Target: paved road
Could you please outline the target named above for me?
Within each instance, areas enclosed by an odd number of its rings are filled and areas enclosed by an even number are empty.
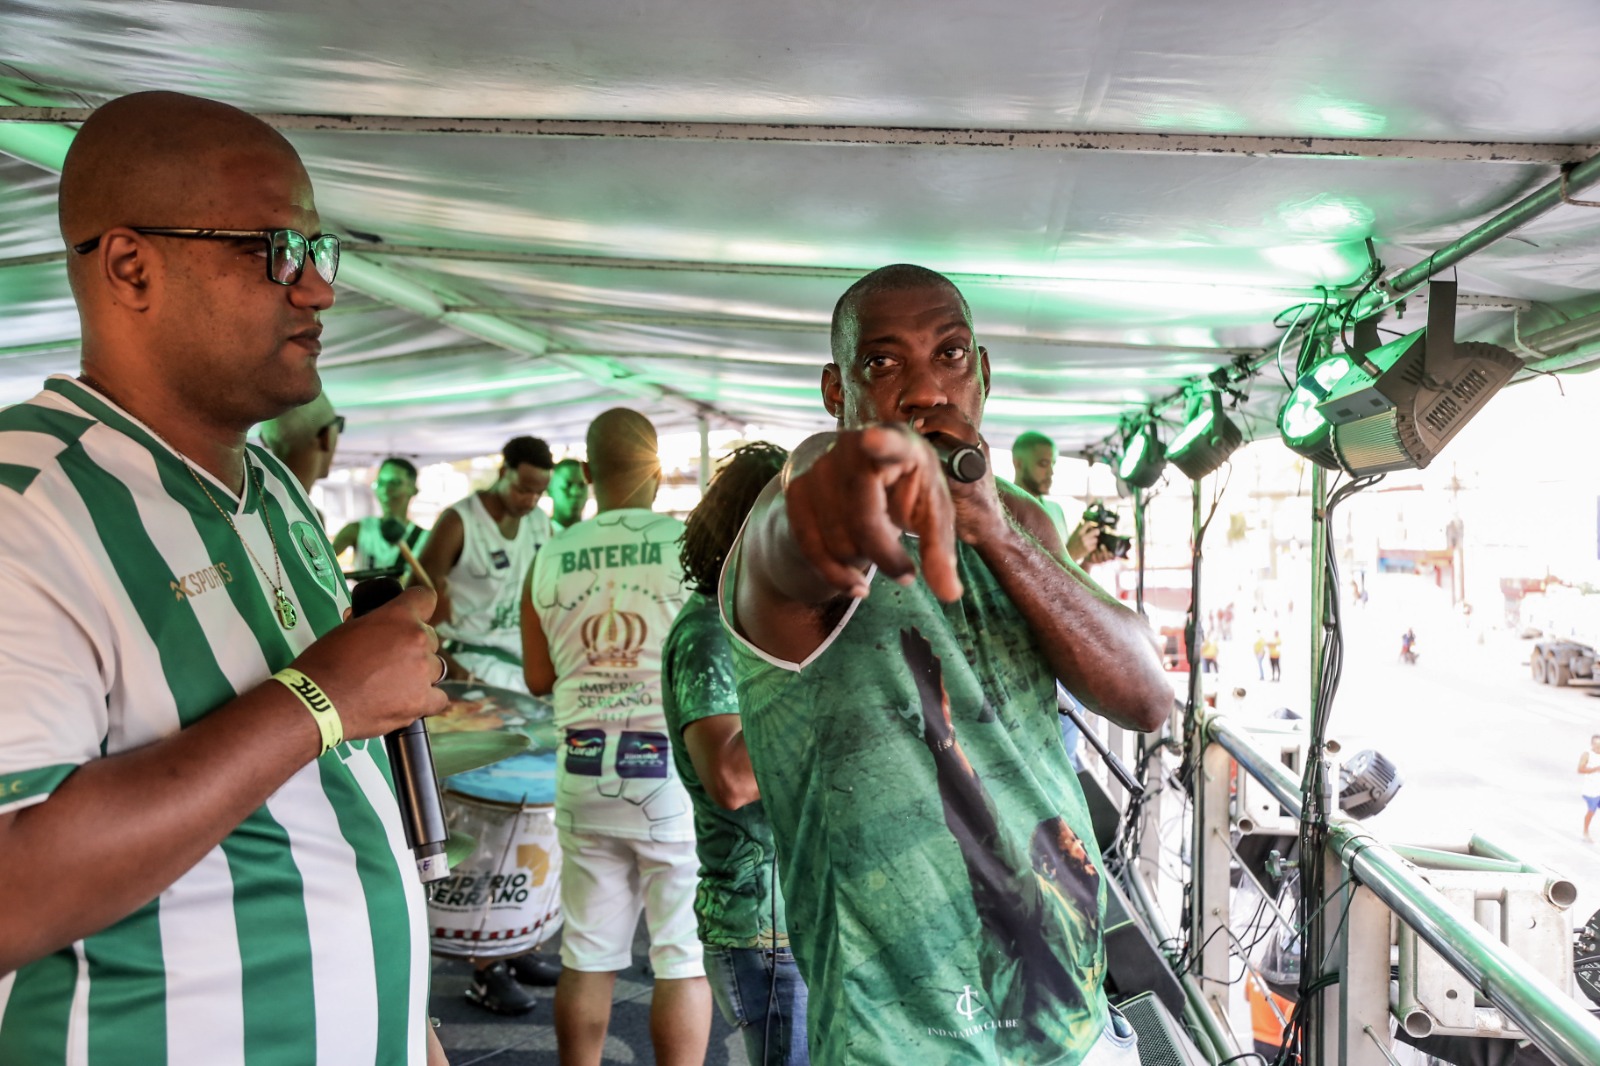
[[[1368,823],[1385,841],[1462,847],[1475,830],[1491,837],[1525,857],[1556,869],[1579,885],[1579,898],[1571,913],[1579,925],[1600,906],[1600,846],[1581,841],[1583,804],[1579,796],[1578,757],[1600,725],[1600,686],[1557,688],[1533,683],[1526,662],[1530,643],[1501,632],[1473,633],[1455,617],[1404,596],[1388,597],[1380,586],[1366,609],[1347,610],[1345,669],[1329,727],[1348,755],[1371,746],[1396,763],[1406,782],[1392,805]],[[1223,650],[1220,684],[1226,711],[1234,684],[1247,687],[1246,713],[1261,713],[1281,705],[1304,713],[1308,690],[1302,635],[1304,624],[1287,622],[1283,681],[1278,685],[1256,681],[1256,665],[1244,639]],[[1409,624],[1416,629],[1421,656],[1416,666],[1398,661],[1399,636]]]

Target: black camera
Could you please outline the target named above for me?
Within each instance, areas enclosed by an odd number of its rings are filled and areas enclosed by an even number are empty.
[[[1105,507],[1102,503],[1096,502],[1086,509],[1083,516],[1084,522],[1095,526],[1098,530],[1098,547],[1110,552],[1114,558],[1127,559],[1131,547],[1132,537],[1115,534],[1115,529],[1119,520],[1118,512]]]

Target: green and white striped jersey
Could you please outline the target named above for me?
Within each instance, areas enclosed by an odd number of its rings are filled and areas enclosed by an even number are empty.
[[[244,501],[202,472],[217,503],[232,510],[237,536],[177,455],[146,428],[74,379],[58,375],[34,400],[0,411],[0,685],[0,813],[43,801],[77,766],[167,737],[266,679],[339,622],[349,601],[329,544],[302,489],[275,458],[253,446]],[[184,876],[129,918],[0,979],[0,1063],[34,1066],[140,1064],[274,1066],[424,1063],[428,961],[424,901],[404,839],[383,744],[348,742],[303,768]],[[239,538],[272,570],[270,526],[299,624],[281,629],[271,594]],[[34,870],[40,891],[49,891],[50,871]]]

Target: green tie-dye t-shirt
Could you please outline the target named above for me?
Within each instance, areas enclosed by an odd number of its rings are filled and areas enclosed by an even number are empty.
[[[685,726],[709,716],[740,713],[734,687],[732,651],[715,603],[699,593],[693,594],[675,620],[662,652],[662,694],[672,753],[681,779],[692,799],[697,850],[701,865],[695,905],[700,940],[708,946],[736,948],[773,947],[775,926],[777,946],[787,946],[781,892],[773,899],[772,888],[774,849],[772,832],[760,800],[731,812],[714,803],[700,780],[682,738]]]
[[[880,574],[834,635],[800,670],[772,661],[735,636],[735,672],[745,736],[776,842],[793,948],[815,1003],[828,1004],[810,1031],[811,1061],[818,1066],[1078,1063],[1105,1025],[1102,862],[1077,780],[1060,741],[1052,670],[1027,624],[973,548],[958,547],[963,599],[941,606],[921,581],[905,588]],[[725,609],[738,579],[736,555],[727,575]]]

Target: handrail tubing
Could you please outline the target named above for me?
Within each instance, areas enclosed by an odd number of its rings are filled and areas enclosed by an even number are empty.
[[[1242,1057],[1239,1042],[1226,1022],[1218,1017],[1210,1007],[1193,975],[1173,967],[1188,1004],[1205,1030],[1208,1040],[1217,1051],[1219,1059]],[[1119,881],[1130,893],[1130,901],[1139,911],[1159,944],[1171,942],[1173,937],[1135,863],[1131,861],[1124,867],[1124,875]]]
[[[1566,1066],[1592,1066],[1600,1061],[1600,1024],[1564,990],[1558,988],[1474,923],[1463,920],[1434,887],[1416,874],[1394,850],[1370,834],[1359,822],[1337,817],[1330,825],[1328,842],[1356,882],[1368,888],[1456,971],[1466,977],[1549,1056]],[[1297,819],[1302,811],[1299,784],[1286,767],[1256,747],[1248,733],[1221,715],[1211,715],[1201,723],[1207,740],[1220,744],[1249,775],[1269,790]]]

